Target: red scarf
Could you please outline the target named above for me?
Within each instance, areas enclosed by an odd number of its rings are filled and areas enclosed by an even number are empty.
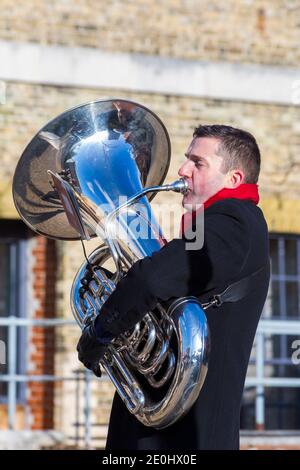
[[[211,206],[215,202],[229,198],[234,198],[242,200],[249,200],[253,202],[253,203],[257,205],[259,201],[258,184],[242,184],[234,189],[223,188],[221,190],[204,202],[204,210]]]
[[[233,198],[243,200],[248,200],[252,202],[257,205],[259,201],[258,184],[242,184],[234,189],[223,188],[221,190],[204,202],[204,209],[206,209],[216,202],[224,199]],[[184,227],[185,231],[190,225],[190,223],[196,218],[197,210],[192,212],[186,212],[182,217],[180,230],[181,234]]]

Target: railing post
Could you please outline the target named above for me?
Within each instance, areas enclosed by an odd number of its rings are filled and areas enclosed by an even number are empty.
[[[255,426],[256,430],[264,430],[265,426],[265,408],[264,389],[264,385],[262,384],[264,377],[264,333],[257,331],[257,339],[256,362],[256,375],[258,382],[261,381],[261,383],[256,386],[255,414],[256,421]]]
[[[87,369],[86,368],[84,372],[85,382],[85,394],[84,392],[85,398],[85,405],[84,409],[85,423],[84,427],[85,431],[84,442],[85,440],[85,445],[87,448],[91,447],[91,372]]]
[[[16,317],[10,316],[10,321],[8,325],[8,375],[10,376],[10,380],[8,382],[8,426],[10,430],[14,430],[15,428],[16,400],[17,391],[16,389],[17,385],[16,380],[16,371],[17,349],[17,334]]]
[[[77,369],[73,371],[75,375],[75,383],[76,387],[75,396],[75,441],[76,445],[79,445],[80,439],[80,374],[80,370]]]

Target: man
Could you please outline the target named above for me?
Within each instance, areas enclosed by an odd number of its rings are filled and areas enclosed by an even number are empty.
[[[179,175],[187,180],[189,191],[183,198],[183,205],[194,212],[200,204],[204,204],[204,246],[197,250],[187,250],[185,238],[173,240],[153,255],[135,263],[107,301],[92,326],[84,332],[78,344],[79,358],[85,365],[97,373],[99,360],[107,343],[114,337],[130,328],[160,301],[175,297],[190,295],[197,296],[202,303],[209,301],[213,296],[222,292],[229,286],[245,278],[250,279],[250,290],[230,302],[226,302],[217,308],[212,306],[206,312],[211,334],[211,349],[208,371],[204,385],[197,400],[186,416],[168,428],[159,431],[142,425],[127,410],[118,395],[114,397],[107,442],[107,449],[151,449],[155,450],[234,449],[239,449],[239,430],[240,408],[246,372],[254,336],[267,293],[269,278],[268,234],[266,222],[261,211],[257,206],[259,197],[257,184],[260,168],[260,153],[254,137],[245,131],[223,125],[211,125],[196,128],[184,162],[179,171]],[[259,278],[252,275],[260,271]]]

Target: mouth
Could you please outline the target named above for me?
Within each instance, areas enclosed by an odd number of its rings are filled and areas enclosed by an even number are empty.
[[[192,192],[192,188],[189,186],[186,191],[185,196],[187,196]]]
[[[182,178],[182,181],[183,179],[185,185],[184,192],[184,196],[188,195],[192,190],[192,188],[191,188],[189,180],[185,178]]]

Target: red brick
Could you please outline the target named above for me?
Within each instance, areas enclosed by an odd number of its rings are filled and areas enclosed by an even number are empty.
[[[50,318],[55,316],[55,297],[56,263],[55,242],[44,237],[36,237],[36,245],[32,252],[34,263],[32,272],[34,277],[33,285],[34,297],[39,300],[39,307],[34,314],[35,318]],[[28,402],[34,419],[32,429],[45,429],[53,427],[53,419],[54,383],[44,383],[31,382],[29,385],[31,396]],[[34,351],[31,355],[30,359],[34,364],[34,375],[47,375],[53,373],[54,369],[54,342],[55,328],[32,327],[31,332],[31,341],[34,346]]]

